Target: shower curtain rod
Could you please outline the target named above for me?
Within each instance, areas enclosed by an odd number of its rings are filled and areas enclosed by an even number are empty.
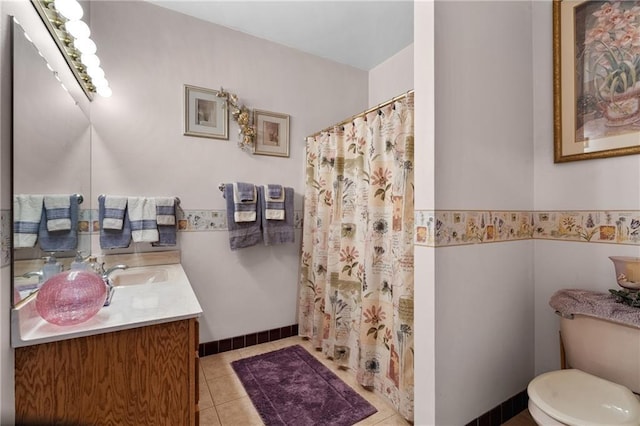
[[[379,104],[366,110],[362,112],[352,116],[347,119],[340,122],[324,129],[306,137],[305,140],[310,137],[315,137],[336,127],[345,125],[351,122],[355,119],[359,117],[364,116],[370,113],[386,106],[404,98],[409,95],[414,93],[414,89],[412,89],[387,101]]]

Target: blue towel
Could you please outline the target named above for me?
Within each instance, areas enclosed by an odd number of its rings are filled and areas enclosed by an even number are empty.
[[[249,222],[236,222],[235,218],[234,185],[232,184],[226,184],[224,188],[224,196],[226,200],[227,224],[229,235],[229,241],[231,250],[236,250],[242,248],[253,246],[262,242],[261,219],[260,209],[256,209],[256,220]],[[259,194],[256,190],[256,202],[259,202]]]
[[[255,202],[256,193],[255,189],[255,185],[248,183],[240,182],[235,183],[236,189],[236,194],[237,201],[242,202]]]
[[[268,189],[268,197],[274,199],[279,199],[282,197],[282,193],[283,189],[282,185],[270,184],[267,185]]]
[[[255,185],[241,182],[233,183],[234,192],[233,190],[234,206],[234,218],[235,222],[252,222],[256,221],[259,205],[257,202],[257,191]]]
[[[177,202],[175,197],[157,197],[156,200],[157,224],[158,234],[158,241],[152,243],[152,246],[175,246],[177,238],[176,217],[176,204]]]
[[[44,251],[61,251],[76,250],[78,241],[78,213],[79,205],[77,195],[69,195],[70,204],[69,209],[70,228],[66,230],[49,231],[47,224],[47,210],[43,208],[39,229],[39,239],[40,248]]]
[[[44,195],[44,206],[46,214],[47,224],[47,229],[49,232],[54,231],[67,231],[71,229],[70,208],[70,195]]]
[[[263,237],[265,245],[271,245],[287,243],[292,243],[295,241],[294,222],[294,192],[292,187],[284,187],[284,205],[285,215],[284,220],[270,220],[266,219],[262,220]],[[261,209],[263,218],[267,209],[267,204],[266,197],[263,196],[263,187],[258,187],[258,198],[261,199]]]
[[[285,220],[286,213],[285,210],[285,193],[283,190],[281,185],[271,185],[271,184],[264,187],[264,199],[266,203],[266,208],[263,212],[263,218],[267,220]],[[275,193],[278,197],[274,196]]]
[[[123,219],[122,229],[105,229],[102,225],[105,215],[105,196],[98,196],[99,206],[99,223],[101,224],[100,229],[100,245],[102,249],[124,248],[129,247],[131,240],[131,227],[129,218],[125,207],[125,213]]]
[[[40,222],[42,217],[43,205],[43,195],[34,195],[16,194],[13,199],[14,219],[13,228],[14,248],[29,248],[35,246],[38,236]]]
[[[127,205],[127,197],[121,196],[116,196],[104,195],[104,217],[100,223],[102,228],[108,229],[121,230],[123,225],[124,218]]]

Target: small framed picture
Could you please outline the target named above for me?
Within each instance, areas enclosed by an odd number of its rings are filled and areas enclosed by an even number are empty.
[[[268,111],[254,110],[254,124],[256,127],[256,139],[254,147],[254,154],[285,157],[289,157],[289,115],[269,112]]]
[[[184,120],[185,126],[184,135],[228,140],[228,110],[226,107],[226,98],[218,96],[219,92],[215,90],[185,85],[184,111],[185,115]]]

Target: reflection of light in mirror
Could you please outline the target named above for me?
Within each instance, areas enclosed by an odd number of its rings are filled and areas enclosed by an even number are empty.
[[[87,37],[88,38],[81,38],[74,40],[74,46],[83,54],[95,54],[97,50],[96,44],[91,39]]]
[[[98,56],[94,54],[82,54],[81,57],[81,62],[87,66],[87,68],[96,67],[100,66],[100,60]]]
[[[106,86],[102,87],[98,87],[97,89],[97,92],[100,96],[105,97],[109,97],[112,95],[112,91],[110,87]]]
[[[64,25],[66,31],[76,39],[87,38],[90,36],[90,30],[87,24],[83,21],[79,20],[73,21],[67,21]]]

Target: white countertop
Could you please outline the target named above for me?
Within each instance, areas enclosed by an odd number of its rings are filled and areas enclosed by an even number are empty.
[[[181,264],[169,264],[167,265],[145,266],[130,268],[125,271],[118,271],[111,274],[114,279],[119,275],[142,276],[148,272],[164,269],[165,274],[161,282],[117,286],[110,305],[102,308],[96,315],[84,323],[68,326],[60,326],[46,322],[35,310],[35,296],[11,310],[11,335],[12,347],[20,347],[134,328],[197,317],[201,314],[202,310]]]

